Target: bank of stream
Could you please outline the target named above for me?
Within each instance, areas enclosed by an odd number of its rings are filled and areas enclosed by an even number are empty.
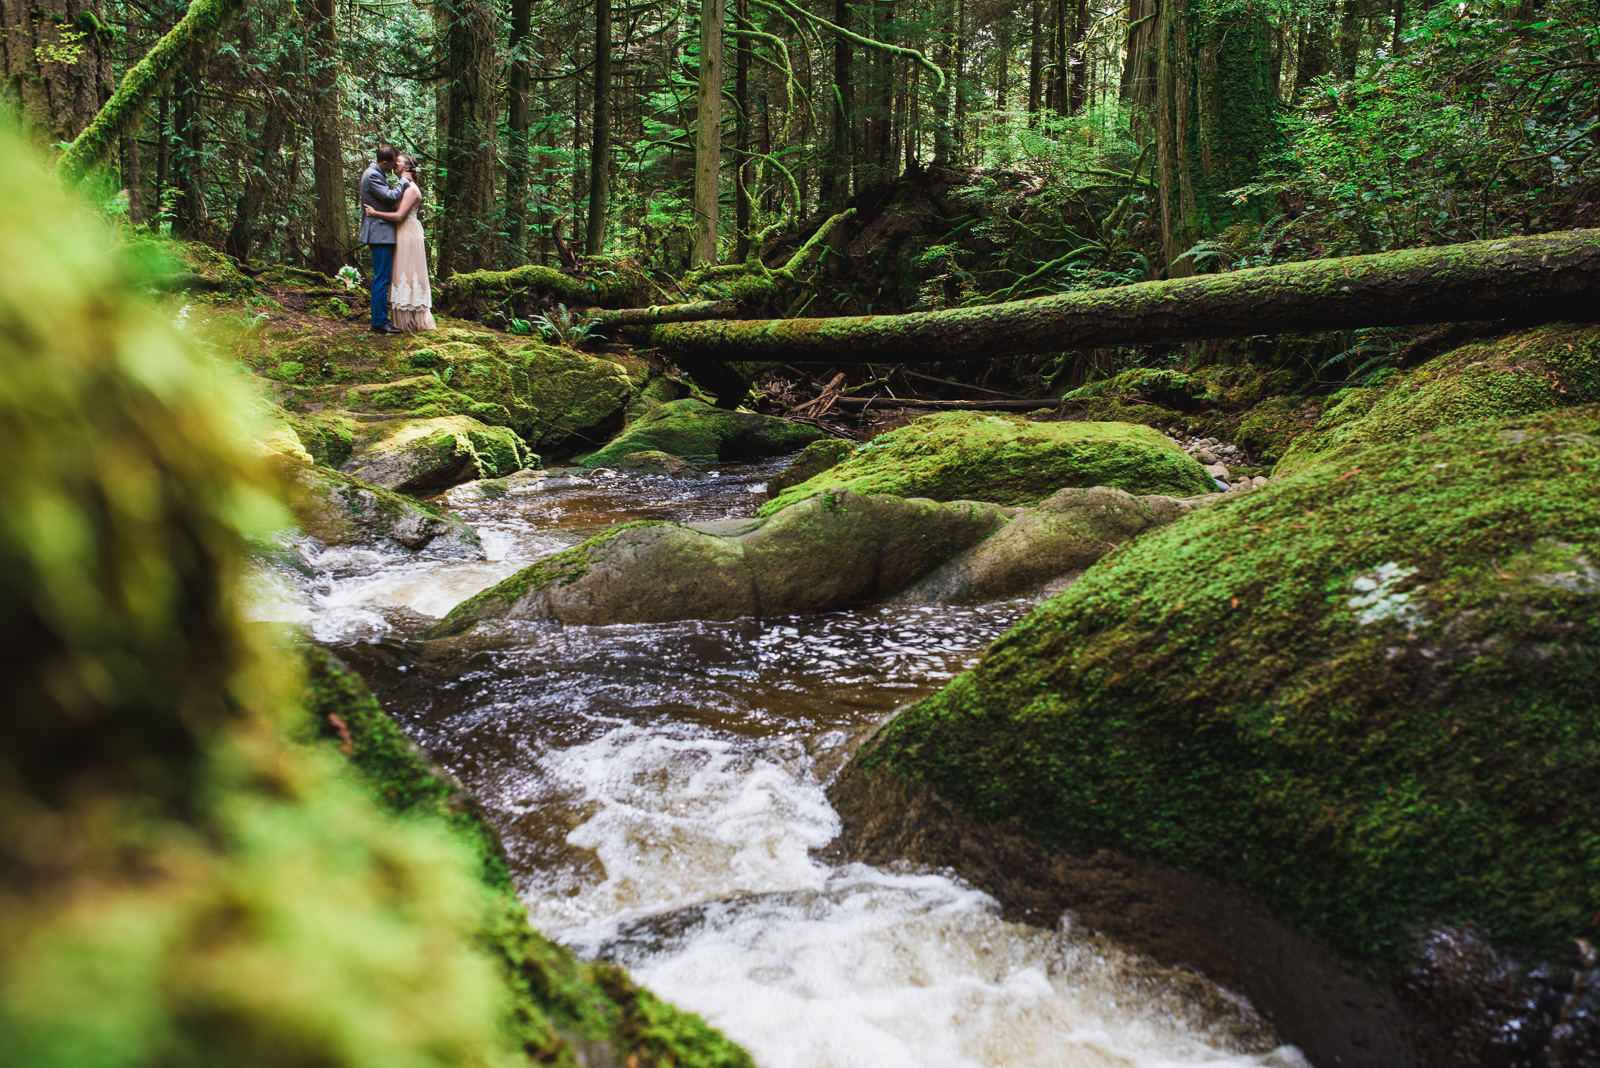
[[[309,554],[311,573],[278,576],[259,613],[303,624],[362,671],[392,716],[477,798],[504,841],[533,924],[582,954],[615,960],[662,996],[704,1017],[749,1049],[762,1068],[1305,1064],[1242,999],[1194,974],[1159,966],[1074,926],[1071,918],[1038,917],[1038,925],[1005,922],[991,898],[938,871],[831,863],[826,849],[839,827],[823,789],[858,741],[906,702],[929,693],[974,662],[985,646],[1033,606],[1026,600],[971,607],[881,606],[776,619],[594,627],[531,623],[490,623],[454,639],[423,643],[413,637],[457,602],[528,563],[619,522],[641,519],[696,521],[750,515],[781,462],[730,464],[697,480],[554,470],[537,491],[458,501],[456,509],[482,536],[488,560],[466,563],[348,550]]]

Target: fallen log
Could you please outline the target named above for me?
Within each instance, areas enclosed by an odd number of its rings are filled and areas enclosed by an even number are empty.
[[[1061,404],[1060,398],[1048,398],[989,400],[940,400],[908,398],[875,397],[871,398],[841,397],[836,402],[837,408],[853,410],[884,410],[896,408],[909,408],[947,410],[983,410],[1034,411],[1041,409],[1057,409]]]
[[[592,313],[591,318],[598,323],[610,327],[643,326],[671,323],[731,318],[739,309],[738,302],[731,300],[716,300],[609,310],[598,310]]]
[[[1600,229],[1560,233],[1288,264],[969,308],[888,316],[680,323],[656,327],[654,336],[664,353],[692,371],[705,361],[826,361],[841,365],[1048,352],[1115,345],[1188,341],[1264,334],[1506,318],[1540,321],[1600,318]]]

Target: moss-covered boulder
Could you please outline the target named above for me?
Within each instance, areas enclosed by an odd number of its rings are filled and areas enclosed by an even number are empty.
[[[618,470],[647,475],[690,478],[704,474],[701,470],[687,461],[660,451],[645,451],[626,454],[618,459],[614,465]]]
[[[631,452],[660,451],[697,464],[779,455],[799,448],[826,435],[822,430],[792,421],[750,413],[722,410],[692,397],[658,405],[646,412],[603,448],[577,458],[577,462],[588,467],[609,466]]]
[[[1319,464],[1351,464],[1354,457],[1371,446],[1403,441],[1440,427],[1541,412],[1600,400],[1600,325],[1555,324],[1453,349],[1410,372],[1392,374],[1379,384],[1346,390],[1328,407],[1314,429],[1295,438],[1274,469],[1274,474],[1291,474]]]
[[[626,524],[539,562],[455,607],[430,633],[436,637],[457,633],[487,619],[524,619],[593,624],[739,618],[835,608],[894,593],[945,559],[998,530],[1008,519],[1003,509],[967,502],[943,504],[886,497],[870,498],[839,490],[820,495],[770,518],[685,525],[656,522]]]
[[[635,391],[634,378],[627,368],[614,361],[531,341],[511,349],[508,355],[525,382],[523,393],[537,409],[536,425],[529,430],[529,437],[539,449],[550,449],[602,440],[622,424],[623,411]]]
[[[1242,889],[1261,909],[1360,967],[1397,983],[1422,931],[1446,923],[1536,960],[1590,934],[1600,902],[1600,793],[1586,785],[1600,777],[1600,508],[1600,406],[1450,428],[1362,453],[1360,478],[1326,465],[1201,511],[1110,555],[996,643],[974,670],[900,714],[866,744],[845,778],[859,784],[882,778],[932,791],[967,819],[1018,830],[1043,848],[1083,857],[1103,849]],[[1499,1030],[1478,1001],[1454,1024],[1462,1034]],[[1535,997],[1525,1030],[1550,1036],[1554,1019]],[[1500,981],[1492,969],[1460,986]]]
[[[464,521],[440,509],[289,454],[274,456],[298,529],[328,546],[371,546],[396,551],[426,551],[433,555],[457,558],[482,558],[482,548],[476,533]]]
[[[488,426],[466,416],[449,416],[427,419],[398,419],[372,425],[370,435],[341,470],[370,484],[408,494],[432,495],[464,482],[501,477],[538,463],[538,459],[509,428]]]
[[[774,498],[786,490],[837,466],[855,451],[856,443],[833,437],[828,437],[814,441],[805,447],[791,464],[770,478],[767,484],[767,494],[769,498]]]
[[[1213,492],[1216,486],[1201,466],[1164,435],[1148,427],[1123,423],[1033,422],[1017,415],[971,412],[953,412],[927,416],[866,443],[840,464],[782,493],[762,506],[758,514],[771,514],[830,487],[845,487],[857,493],[932,498],[938,500],[973,499],[1008,505],[1034,505],[1063,488],[1105,485],[1132,493],[1182,497]]]
[[[1137,536],[1184,516],[1196,506],[1189,501],[1161,496],[1136,497],[1117,489],[1100,486],[1086,489],[1072,488],[1059,491],[1034,508],[1022,511],[996,533],[949,560],[898,595],[897,600],[953,604],[978,603],[1060,588],[1117,546]]]

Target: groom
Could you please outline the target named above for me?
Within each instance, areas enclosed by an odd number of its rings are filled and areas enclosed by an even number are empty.
[[[359,239],[371,247],[374,272],[370,298],[371,314],[371,332],[378,334],[398,334],[403,332],[388,322],[388,298],[397,237],[394,223],[368,215],[364,215]],[[398,153],[394,147],[384,143],[377,148],[374,161],[363,173],[360,184],[360,202],[381,211],[395,211],[409,180],[403,180],[398,187],[390,189],[386,176],[395,172]]]

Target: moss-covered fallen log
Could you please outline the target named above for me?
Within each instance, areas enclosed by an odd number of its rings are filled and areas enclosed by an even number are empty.
[[[610,327],[641,326],[731,318],[739,309],[738,302],[731,300],[712,300],[646,307],[596,311],[592,316],[595,321]]]
[[[626,308],[643,304],[648,300],[648,283],[636,269],[597,269],[582,276],[539,265],[525,265],[505,271],[480,271],[454,274],[434,291],[435,308],[456,316],[475,318],[494,313],[519,316],[557,302],[580,307]]]
[[[1289,264],[963,309],[902,315],[754,321],[710,321],[661,325],[654,334],[664,353],[691,368],[708,361],[826,361],[843,364],[1007,355],[1115,345],[1185,341],[1261,334],[1505,318],[1540,321],[1600,317],[1600,230],[1587,230]]]
[[[145,109],[194,52],[212,38],[244,6],[245,0],[193,0],[184,16],[125,76],[117,89],[86,128],[67,149],[58,165],[60,173],[69,181],[77,181],[105,158],[119,137],[136,132]]]

